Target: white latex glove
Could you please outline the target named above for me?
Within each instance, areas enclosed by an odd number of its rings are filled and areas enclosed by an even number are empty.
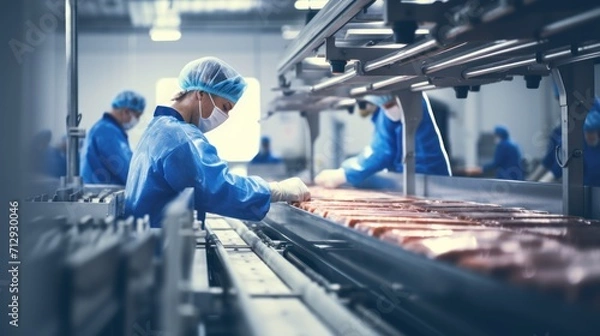
[[[271,191],[271,202],[279,202],[281,201],[288,202],[305,201],[310,199],[310,193],[306,185],[302,181],[300,178],[294,177],[278,182],[274,182],[268,183]]]
[[[340,168],[341,169],[327,169],[322,171],[315,177],[314,181],[316,185],[323,187],[332,189],[337,187],[347,182],[344,170]]]
[[[548,183],[550,182],[554,182],[555,178],[553,173],[550,171],[548,171],[537,181],[542,182]]]

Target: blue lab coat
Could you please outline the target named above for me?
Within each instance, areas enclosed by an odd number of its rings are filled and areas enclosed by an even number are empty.
[[[173,108],[162,106],[157,106],[153,119],[144,133],[133,157],[125,191],[125,215],[138,218],[149,214],[152,227],[161,227],[163,207],[187,187],[195,187],[194,203],[200,220],[204,219],[206,212],[248,220],[261,220],[270,208],[270,190],[268,184],[261,178],[239,176],[229,173],[227,164],[219,158],[215,147],[210,144],[204,134],[195,126],[185,122],[181,115]]]
[[[584,140],[584,185],[591,186],[600,187],[600,145],[593,147],[589,146]]]
[[[88,184],[110,184],[125,185],[132,156],[132,152],[128,142],[128,138],[124,129],[112,115],[105,113],[102,118],[90,130],[87,136],[81,161],[81,176],[84,182]]]
[[[562,168],[558,164],[556,157],[556,147],[561,145],[562,141],[561,127],[559,126],[554,128],[550,137],[547,152],[542,161],[543,166],[548,170],[552,172],[555,178],[557,179],[562,177]]]
[[[388,118],[379,106],[372,117],[375,128],[371,143],[357,156],[346,160],[342,165],[348,182],[353,185],[357,185],[370,176],[384,169],[394,172],[403,172],[403,126],[401,121],[395,122]],[[415,149],[416,173],[450,176],[451,172],[449,162],[432,116],[432,112],[424,98],[423,100],[423,117],[416,131]]]
[[[489,171],[496,168],[496,178],[500,179],[519,180],[524,180],[524,174],[521,163],[521,154],[518,146],[507,138],[501,140],[496,146],[494,157],[493,161],[483,166],[483,171]]]
[[[250,164],[273,164],[282,162],[283,161],[279,158],[272,156],[271,153],[261,153],[259,152],[250,162]]]

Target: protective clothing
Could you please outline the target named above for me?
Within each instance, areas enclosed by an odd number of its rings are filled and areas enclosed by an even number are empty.
[[[202,132],[194,125],[186,123],[181,115],[173,108],[158,105],[155,111],[155,116],[144,133],[133,157],[125,191],[125,214],[138,218],[149,214],[152,227],[161,227],[162,211],[165,205],[172,200],[187,187],[193,187],[195,191],[194,200],[199,219],[203,220],[206,212],[248,220],[260,220],[265,216],[270,207],[271,192],[268,183],[258,177],[242,177],[230,173],[227,164],[218,157],[215,147],[210,144]]]
[[[583,127],[584,131],[589,132],[600,131],[600,101],[596,98],[594,104],[592,108],[588,113],[584,122],[584,126]]]
[[[125,185],[132,155],[126,132],[116,119],[110,113],[105,113],[102,118],[90,130],[86,138],[81,163],[81,176],[84,182],[90,184],[110,184]]]
[[[270,164],[279,163],[283,160],[272,155],[270,149],[270,138],[264,135],[261,139],[261,148],[259,152],[250,162],[250,164]]]
[[[552,172],[555,179],[562,178],[562,168],[558,164],[555,153],[556,147],[561,145],[562,141],[561,126],[557,126],[557,127],[553,129],[549,141],[546,154],[543,159],[542,162],[543,167]]]
[[[185,92],[190,91],[202,91],[219,96],[235,103],[239,100],[246,88],[247,84],[240,74],[225,62],[217,58],[211,57],[204,57],[191,62],[184,66],[179,76],[179,85]]]
[[[270,152],[259,152],[250,162],[250,164],[254,164],[279,163],[283,161],[279,158],[272,156]]]
[[[345,170],[341,169],[328,169],[324,170],[316,176],[314,182],[318,185],[327,188],[334,189],[347,182],[346,177]]]
[[[227,120],[229,116],[219,108],[216,105],[210,93],[208,95],[213,105],[213,108],[209,117],[204,119],[202,116],[202,103],[199,104],[199,109],[200,117],[197,125],[204,134],[214,129],[222,124]]]
[[[145,98],[141,95],[133,91],[126,90],[120,93],[113,99],[112,104],[112,109],[129,109],[135,111],[139,113],[143,113],[145,106]]]
[[[584,141],[584,180],[584,185],[591,186],[600,187],[600,145],[590,146]]]
[[[306,185],[302,181],[300,178],[294,177],[278,182],[270,182],[269,186],[271,193],[271,202],[293,202],[309,200],[310,198],[310,193]]]
[[[518,146],[509,139],[509,132],[505,127],[500,126],[496,127],[494,132],[500,139],[500,140],[496,147],[493,161],[483,166],[483,172],[491,171],[496,168],[496,178],[501,179],[520,180],[524,180],[524,173],[521,162],[521,154]]]
[[[136,116],[132,116],[129,122],[124,123],[123,126],[123,127],[125,130],[129,130],[136,126],[139,122],[139,118]]]
[[[600,144],[591,145],[584,141],[584,185],[593,186],[600,186]],[[596,132],[600,133],[600,100],[596,99],[593,108],[588,114],[584,123],[584,132]]]
[[[383,112],[383,108],[379,106],[377,111],[373,114],[372,119],[375,125],[375,129],[370,146],[366,147],[358,156],[346,160],[342,165],[346,179],[351,185],[357,185],[370,176],[386,168],[393,172],[403,172],[403,124],[399,121],[393,121]],[[450,165],[434,120],[427,96],[423,94],[422,106],[423,110],[423,117],[417,129],[415,143],[416,169],[417,173],[436,175],[451,175]],[[389,101],[389,99],[385,98],[375,101],[379,103],[384,100]]]
[[[364,97],[364,100],[371,103],[371,104],[381,108],[389,119],[395,122],[400,121],[403,116],[403,112],[402,107],[398,103],[393,95],[383,95],[379,96],[373,95],[368,95]]]

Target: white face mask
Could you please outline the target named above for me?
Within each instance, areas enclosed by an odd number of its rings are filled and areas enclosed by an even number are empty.
[[[197,125],[200,130],[204,133],[206,133],[214,129],[224,123],[228,119],[228,115],[215,105],[212,95],[208,94],[209,97],[214,106],[211,115],[207,118],[202,118],[202,102],[199,103],[199,110],[200,116],[199,121]]]
[[[123,127],[125,130],[129,130],[136,126],[139,122],[139,118],[137,116],[133,115],[132,116],[130,120],[130,121],[123,124]]]

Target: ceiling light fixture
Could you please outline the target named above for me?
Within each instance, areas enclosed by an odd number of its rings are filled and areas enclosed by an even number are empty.
[[[297,10],[307,10],[311,9],[316,10],[322,9],[328,1],[326,0],[297,0],[294,5]]]
[[[152,41],[159,42],[169,42],[176,41],[180,39],[182,35],[179,29],[180,28],[178,28],[153,27],[149,32]]]

